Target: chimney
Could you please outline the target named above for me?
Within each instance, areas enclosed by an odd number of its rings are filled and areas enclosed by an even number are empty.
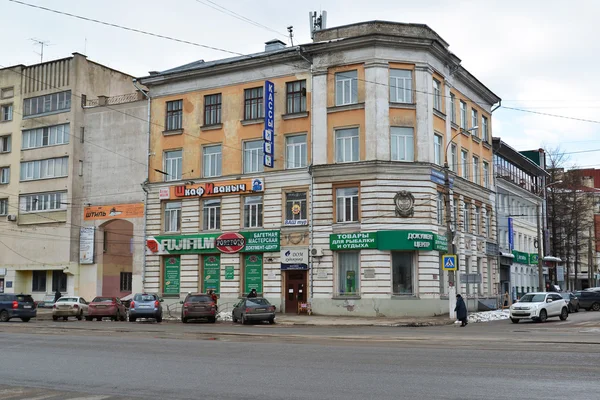
[[[106,96],[100,95],[98,96],[99,106],[104,106],[108,103],[107,102],[108,97]]]
[[[284,49],[287,45],[285,43],[278,39],[272,39],[272,40],[265,42],[265,52],[267,52]]]

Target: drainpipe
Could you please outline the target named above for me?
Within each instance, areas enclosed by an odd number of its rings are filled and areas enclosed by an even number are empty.
[[[145,251],[146,243],[147,218],[148,196],[148,190],[145,185],[148,183],[149,171],[150,144],[151,112],[151,99],[149,95],[142,88],[138,86],[137,79],[133,78],[133,85],[146,97],[147,101],[147,120],[148,124],[147,137],[147,146],[146,169],[146,180],[141,184],[143,189],[145,193],[145,209],[143,223],[143,236],[144,234],[142,269],[142,292],[145,286],[146,262],[146,256]]]

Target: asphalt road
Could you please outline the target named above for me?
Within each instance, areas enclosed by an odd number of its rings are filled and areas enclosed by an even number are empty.
[[[571,400],[596,398],[600,385],[600,348],[594,326],[600,325],[600,313],[581,313],[570,316],[569,321],[514,325],[507,321],[469,325],[465,328],[451,327],[417,328],[340,328],[285,327],[194,324],[190,326],[179,324],[54,322],[12,323],[0,325],[0,399],[55,400],[116,400],[144,398],[172,400],[205,398],[212,399],[432,399],[530,399],[567,398]],[[237,329],[239,334],[222,334],[217,332]]]

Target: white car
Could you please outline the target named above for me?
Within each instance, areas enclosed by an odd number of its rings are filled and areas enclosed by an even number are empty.
[[[54,304],[52,312],[52,318],[55,322],[61,317],[66,321],[68,317],[73,316],[80,320],[88,314],[88,304],[84,298],[75,296],[66,296],[58,299],[58,301]]]
[[[568,318],[568,305],[559,293],[548,293],[540,292],[538,293],[528,293],[522,296],[517,303],[513,304],[510,308],[510,318],[513,323],[517,323],[523,319],[530,319],[541,322],[545,322],[549,317],[558,317],[563,321]]]

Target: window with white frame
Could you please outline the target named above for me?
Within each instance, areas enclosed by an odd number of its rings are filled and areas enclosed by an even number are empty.
[[[263,161],[264,154],[263,147],[263,140],[254,140],[252,141],[245,141],[243,145],[244,149],[243,160],[243,166],[244,164],[243,172],[246,173],[262,172],[264,170]]]
[[[244,199],[244,228],[250,228],[261,227],[263,222],[263,200],[262,196],[245,196]]]
[[[59,125],[31,129],[22,131],[22,150],[44,147],[65,144],[69,144],[70,128],[70,124],[63,124]]]
[[[286,135],[286,169],[304,168],[307,164],[307,134],[303,134],[299,135]]]
[[[3,136],[0,136],[0,153],[7,153],[11,151],[11,135],[7,135]]]
[[[464,130],[468,129],[467,128],[467,104],[461,100],[460,103],[460,127]]]
[[[182,109],[183,100],[167,101],[166,104],[166,131],[178,130],[182,129],[182,117],[183,107]]]
[[[465,150],[461,150],[461,158],[462,176],[465,180],[469,178],[469,169],[468,156],[468,152]]]
[[[468,233],[471,231],[470,206],[470,204],[466,203],[464,203],[463,208],[463,227],[465,232]]]
[[[359,160],[359,132],[358,128],[350,128],[346,129],[339,129],[335,131],[336,144],[336,163],[354,162]]]
[[[476,128],[474,127],[478,126],[478,112],[473,107],[471,110],[471,128]],[[475,129],[471,132],[472,134],[473,135],[479,138],[479,128],[478,128],[476,129]]]
[[[8,213],[8,199],[4,198],[6,199],[0,199],[0,216],[6,216]]]
[[[183,150],[174,150],[172,151],[166,151],[164,154],[164,163],[165,181],[176,181],[182,179],[182,160]]]
[[[2,104],[4,105],[0,105],[0,122],[3,122],[12,121],[13,117],[13,104]]]
[[[438,80],[434,79],[433,82],[433,108],[439,111],[442,111],[442,108],[441,103],[442,105],[441,96],[441,84]]]
[[[452,123],[456,123],[456,99],[454,94],[452,93],[450,94],[451,108],[451,121]]]
[[[450,159],[450,170],[456,173],[458,170],[458,162],[457,145],[455,144],[451,144]]]
[[[390,89],[390,102],[395,103],[412,103],[412,70],[396,69],[390,69],[389,73],[390,75],[390,81],[389,85]]]
[[[357,296],[360,292],[359,288],[360,282],[360,252],[356,251],[350,252],[337,252],[337,259],[338,283],[338,295],[343,296]]]
[[[392,161],[414,161],[414,129],[407,127],[391,127],[391,157]]]
[[[337,222],[343,223],[346,222],[358,222],[359,218],[359,201],[358,197],[359,191],[359,187],[351,187],[347,188],[336,188],[336,206]]]
[[[6,184],[10,183],[10,167],[8,166],[4,167],[0,167],[0,184]]]
[[[65,92],[54,93],[27,99],[24,100],[23,115],[25,117],[48,113],[61,112],[65,112],[70,110],[71,102],[71,91],[63,91]]]
[[[222,172],[222,145],[213,145],[209,146],[203,146],[203,170],[204,177],[216,177],[221,176]]]
[[[48,193],[41,193],[22,195],[19,198],[19,211],[22,213],[53,211],[62,211],[67,209],[66,200],[66,192],[50,192]]]
[[[489,173],[490,175],[489,167],[489,163],[485,161],[483,161],[483,184],[485,188],[489,188],[490,187],[489,182],[490,182],[490,178]]]
[[[435,134],[434,137],[434,163],[441,165],[442,163],[442,137],[439,135]]]
[[[479,181],[480,176],[479,169],[479,158],[475,156],[472,157],[473,173],[473,182],[477,184],[480,184],[480,179]]]
[[[221,224],[221,199],[205,199],[203,202],[203,230],[220,230]]]
[[[335,93],[336,106],[339,106],[351,104],[356,104],[358,101],[358,70],[352,70],[348,71],[339,72],[335,74],[336,94]]]
[[[21,181],[26,181],[44,179],[62,177],[68,176],[68,157],[63,157],[59,158],[55,158],[25,162],[21,162],[21,166],[20,177]]]
[[[169,233],[174,232],[179,232],[181,229],[181,222],[182,202],[166,202],[164,205],[164,231]]]
[[[485,237],[490,237],[491,221],[491,211],[487,209],[484,218],[484,231],[483,233]]]
[[[476,206],[475,207],[474,216],[475,228],[475,232],[473,232],[477,235],[480,235],[481,233],[481,216],[480,207]]]
[[[443,193],[439,192],[438,191],[437,198],[437,221],[438,225],[443,225],[444,221],[443,220],[444,200],[444,197]]]
[[[482,138],[484,142],[489,143],[489,137],[488,122],[488,118],[484,116],[482,116]]]

